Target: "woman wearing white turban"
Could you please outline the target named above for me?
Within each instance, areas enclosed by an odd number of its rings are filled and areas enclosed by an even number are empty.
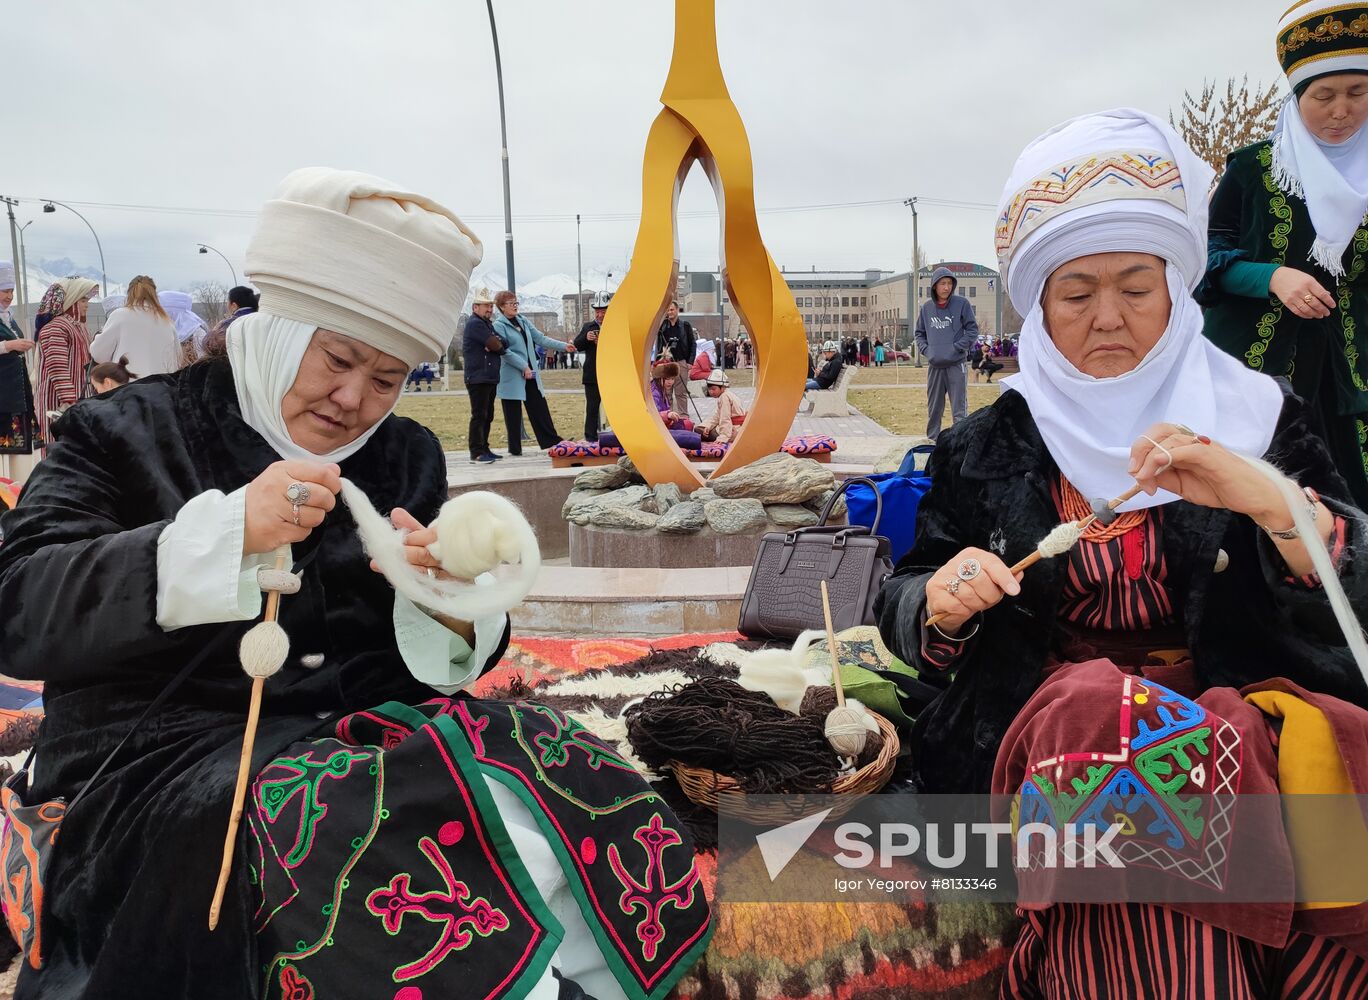
[[[1168,905],[1055,903],[1054,868],[1017,871],[1025,922],[1002,989],[1006,996],[1142,998],[1364,995],[1368,987],[1366,909],[1295,911],[1291,857],[1280,822],[1223,812],[1225,793],[1261,793],[1275,803],[1280,778],[1265,718],[1309,712],[1345,733],[1345,767],[1368,782],[1368,689],[1331,611],[1331,599],[1313,569],[1310,530],[1326,542],[1352,614],[1368,618],[1368,569],[1350,555],[1368,543],[1368,521],[1354,507],[1322,441],[1309,429],[1307,407],[1272,378],[1250,371],[1206,340],[1191,290],[1204,275],[1209,170],[1162,121],[1125,108],[1066,121],[1026,147],[1006,184],[996,240],[1012,304],[1026,317],[1020,341],[1020,369],[998,402],[944,433],[928,468],[933,484],[920,505],[916,543],[879,598],[880,631],[892,652],[946,689],[916,720],[911,738],[915,784],[927,792],[991,792],[1014,797],[1017,823],[1116,829],[1125,867],[1102,898],[1195,900]],[[1095,524],[1070,551],[1013,576],[1008,567],[1032,552],[1053,527],[1138,484],[1144,489],[1112,525]],[[1284,489],[1240,456],[1268,457],[1295,483],[1295,506]],[[1202,859],[1239,857],[1252,844],[1259,849],[1256,871]],[[1283,762],[1308,744],[1290,723],[1283,728]]]
[[[505,614],[466,622],[432,615],[392,590],[364,554],[351,507],[336,503],[343,476],[405,531],[404,556],[438,576],[431,525],[448,495],[445,455],[431,431],[393,414],[409,371],[447,350],[481,244],[451,212],[428,199],[364,174],[312,168],[291,174],[262,212],[246,267],[261,293],[260,311],[237,319],[227,330],[227,354],[74,406],[64,417],[61,438],[5,519],[0,561],[0,605],[7,609],[2,672],[44,681],[45,718],[29,802],[73,797],[180,669],[194,667],[64,817],[46,872],[38,941],[29,939],[17,997],[123,998],[138,992],[192,1000],[330,997],[628,997],[658,996],[687,970],[708,940],[708,913],[688,836],[632,767],[566,717],[537,705],[477,701],[462,690],[500,658],[509,638]],[[290,548],[302,585],[279,605],[291,659],[267,681],[247,802],[218,929],[207,926],[243,735],[248,686],[231,643],[262,610],[256,573],[282,545]],[[500,560],[483,541],[505,523],[453,523],[451,544],[474,578]],[[24,908],[6,892],[12,929]]]
[[[1368,353],[1362,342],[1368,319],[1368,145],[1368,3],[1303,0],[1289,8],[1277,28],[1277,54],[1292,90],[1281,110],[1274,135],[1233,152],[1211,202],[1208,275],[1197,297],[1207,307],[1205,332],[1212,341],[1257,372],[1290,377],[1294,390],[1316,407],[1319,425],[1358,506],[1368,509]]]

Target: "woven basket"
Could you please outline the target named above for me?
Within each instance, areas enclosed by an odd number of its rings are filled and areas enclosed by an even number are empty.
[[[734,778],[709,769],[672,762],[669,767],[686,796],[694,803],[748,823],[762,825],[781,824],[808,815],[819,802],[823,808],[831,806],[833,816],[841,815],[854,806],[860,795],[877,792],[888,782],[900,750],[900,743],[894,725],[878,714],[872,712],[884,741],[881,751],[874,760],[835,781],[830,794],[814,798],[802,795],[748,796]]]

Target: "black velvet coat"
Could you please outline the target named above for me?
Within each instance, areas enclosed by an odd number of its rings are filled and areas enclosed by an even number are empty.
[[[950,680],[921,657],[921,636],[926,580],[965,547],[996,551],[1009,565],[1028,555],[1059,520],[1049,489],[1058,474],[1022,395],[1007,390],[996,403],[945,431],[928,465],[933,484],[919,506],[915,547],[900,563],[875,603],[880,632],[890,651],[934,680],[949,680],[948,689],[917,717],[911,737],[915,788],[934,793],[988,793],[996,754],[1008,727],[1038,685],[1056,635],[1066,559],[1043,560],[1025,572],[1021,594],[988,610]],[[1179,501],[1164,506],[1162,534],[1170,587],[1201,686],[1242,686],[1273,677],[1286,677],[1302,687],[1368,707],[1368,692],[1322,592],[1285,584],[1286,570],[1272,545],[1248,517]],[[1346,501],[1347,491],[1321,439],[1310,430],[1311,411],[1303,401],[1288,393],[1267,459],[1301,484],[1315,488],[1332,509],[1348,518],[1348,553],[1341,580],[1361,622],[1368,619],[1368,522]],[[1230,557],[1223,572],[1214,570],[1221,549]]]
[[[155,623],[158,536],[186,502],[206,490],[235,491],[279,458],[241,418],[229,364],[219,359],[171,375],[145,379],[67,411],[60,441],[28,482],[18,508],[4,516],[0,558],[0,606],[5,609],[0,673],[44,681],[47,716],[39,740],[36,784],[28,800],[73,795],[129,728],[144,706],[202,644],[222,628],[245,630],[246,624],[201,626],[166,633]],[[249,693],[232,641],[210,660],[139,731],[111,769],[65,819],[49,871],[43,933],[47,962],[41,974],[24,968],[16,997],[123,998],[134,996],[236,1000],[257,995],[260,973],[250,919],[246,856],[240,840],[221,924],[210,934],[206,922],[227,823]],[[279,619],[291,639],[291,656],[282,672],[268,680],[254,759],[257,770],[285,747],[327,728],[329,719],[392,699],[415,703],[435,695],[411,677],[398,652],[392,625],[393,591],[367,564],[346,507],[341,503],[307,541],[293,548],[296,561],[318,550],[304,572],[301,593],[283,598]],[[444,456],[433,434],[411,421],[392,416],[341,469],[384,512],[401,505],[427,523],[448,496]],[[307,670],[299,658],[321,652],[323,666]]]

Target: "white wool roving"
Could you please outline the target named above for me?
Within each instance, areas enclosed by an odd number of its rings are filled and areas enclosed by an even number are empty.
[[[365,550],[396,590],[422,607],[466,621],[505,613],[518,604],[530,591],[540,570],[540,552],[534,531],[523,514],[511,501],[492,493],[471,492],[444,503],[433,526],[439,535],[432,551],[445,571],[470,581],[504,562],[518,563],[518,574],[486,584],[436,579],[407,561],[404,551],[405,530],[396,529],[376,511],[362,490],[343,478],[341,495],[350,508]]]
[[[737,661],[739,668],[738,682],[744,689],[767,694],[782,709],[798,715],[804,694],[810,682],[804,667],[807,650],[812,643],[825,636],[825,631],[809,630],[800,634],[790,650],[759,650],[741,653]]]
[[[1365,640],[1363,630],[1343,589],[1329,552],[1312,518],[1304,495],[1289,478],[1269,463],[1240,454],[1240,457],[1274,483],[1287,501],[1294,524],[1300,535],[1351,653],[1366,683],[1368,683],[1368,644]]]

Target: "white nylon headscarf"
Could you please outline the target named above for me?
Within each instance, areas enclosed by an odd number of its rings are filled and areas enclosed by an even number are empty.
[[[1259,458],[1268,450],[1282,406],[1282,392],[1273,379],[1248,369],[1204,339],[1201,312],[1190,293],[1204,275],[1206,261],[1207,199],[1213,173],[1164,122],[1139,110],[1120,109],[1075,118],[1045,133],[1022,152],[1004,191],[997,235],[1001,267],[1013,304],[1026,317],[1020,340],[1020,373],[1003,381],[1024,397],[1046,445],[1064,476],[1087,498],[1112,498],[1135,484],[1126,471],[1132,444],[1149,428],[1159,422],[1181,423],[1239,453]],[[1118,377],[1097,378],[1080,373],[1056,348],[1045,326],[1041,295],[1047,278],[1067,261],[1103,252],[1143,252],[1164,258],[1172,307],[1167,330],[1136,369]],[[1124,509],[1153,507],[1179,498],[1163,490],[1152,497],[1141,494]]]
[[[162,291],[158,293],[158,300],[174,324],[178,342],[183,343],[193,336],[202,335],[206,328],[202,320],[193,310],[193,298],[189,293],[178,291]]]
[[[327,454],[317,455],[294,443],[285,424],[281,411],[282,402],[294,383],[305,353],[317,326],[258,312],[240,317],[229,326],[226,337],[227,352],[234,375],[238,400],[244,421],[261,435],[283,459],[337,464],[361,449],[398,404],[400,396],[396,396],[394,407],[354,441]]]
[[[1289,96],[1282,107],[1272,141],[1274,180],[1283,191],[1305,201],[1316,236],[1308,257],[1336,278],[1344,276],[1343,255],[1368,212],[1368,128],[1363,128],[1340,144],[1325,143],[1312,134],[1302,118],[1297,98],[1294,94]]]

